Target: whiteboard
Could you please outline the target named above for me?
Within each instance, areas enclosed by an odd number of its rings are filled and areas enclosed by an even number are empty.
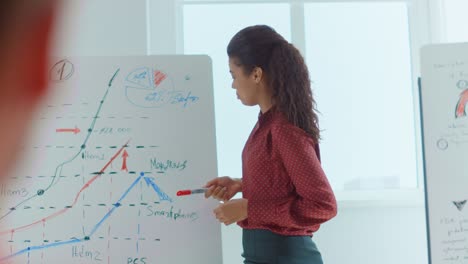
[[[468,207],[466,203],[468,199],[468,105],[468,43],[426,45],[421,52],[421,98],[423,130],[426,206],[429,247],[429,259],[432,264],[443,264],[468,263]]]
[[[22,159],[9,176],[9,184],[1,186],[0,234],[2,243],[0,260],[9,263],[168,263],[199,263],[222,264],[220,226],[212,214],[216,201],[204,199],[203,195],[176,197],[177,190],[198,188],[217,175],[212,72],[211,60],[206,56],[142,56],[138,57],[82,57],[53,59],[48,73],[54,90],[42,103],[34,119],[34,127],[22,147]]]

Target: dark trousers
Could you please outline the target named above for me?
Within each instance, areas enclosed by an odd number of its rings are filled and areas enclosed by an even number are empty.
[[[243,250],[244,264],[323,264],[321,255],[310,236],[285,236],[274,233],[268,230],[263,230],[257,229],[251,230],[243,229]]]

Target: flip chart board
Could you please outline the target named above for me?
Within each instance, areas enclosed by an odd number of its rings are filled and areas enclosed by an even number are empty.
[[[421,51],[421,98],[423,129],[424,151],[425,182],[429,254],[431,264],[445,264],[468,263],[468,209],[466,205],[468,198],[468,120],[467,113],[468,91],[468,44],[464,43],[444,44],[426,46]]]
[[[0,232],[2,248],[0,260],[6,263],[165,263],[169,264],[186,263],[222,263],[220,226],[211,212],[217,204],[213,199],[206,200],[202,194],[180,197],[176,196],[177,190],[198,188],[217,175],[212,74],[211,62],[208,56],[181,56],[91,57],[61,58],[52,60],[49,75],[53,91],[44,100],[34,118],[34,125],[21,149],[21,160],[8,178],[10,182],[1,186]]]

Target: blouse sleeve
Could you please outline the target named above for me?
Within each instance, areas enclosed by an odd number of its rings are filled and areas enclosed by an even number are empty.
[[[272,131],[273,141],[277,149],[286,171],[289,176],[297,194],[290,210],[294,220],[298,226],[320,224],[334,217],[337,213],[337,207],[336,200],[330,185],[322,168],[318,157],[319,153],[316,153],[316,145],[312,139],[305,133],[301,130],[287,127],[279,127]]]

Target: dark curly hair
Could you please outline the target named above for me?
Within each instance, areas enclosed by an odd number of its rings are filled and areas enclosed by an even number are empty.
[[[267,83],[273,91],[273,101],[276,109],[283,113],[289,121],[296,126],[302,129],[307,133],[318,143],[320,136],[316,106],[312,93],[308,70],[303,58],[298,49],[287,41],[271,27],[264,25],[255,25],[243,29],[236,34],[231,40],[227,47],[227,53],[230,58],[235,58],[246,74],[251,74],[255,67],[260,67],[265,74]]]

